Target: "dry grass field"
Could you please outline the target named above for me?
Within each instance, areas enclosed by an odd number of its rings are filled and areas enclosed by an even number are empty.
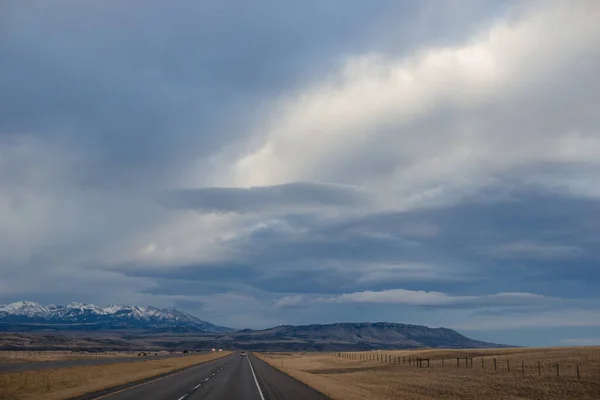
[[[0,399],[35,399],[56,400],[68,398],[95,391],[158,375],[181,368],[198,364],[228,355],[230,352],[214,353],[158,360],[144,359],[139,361],[95,366],[81,366],[34,371],[0,373]]]
[[[109,352],[87,353],[67,351],[0,351],[0,364],[5,363],[17,363],[38,362],[81,359],[92,358],[96,359],[101,358],[135,357],[140,352]],[[147,354],[155,354],[153,352]]]
[[[580,347],[574,348],[507,349],[483,350],[423,350],[343,353],[342,358],[336,354],[313,353],[261,353],[260,357],[273,366],[335,399],[354,400],[379,399],[462,399],[600,399],[600,347]],[[419,358],[430,359],[430,367],[426,368],[426,362],[422,362],[423,367],[419,368],[413,360]],[[472,365],[466,366],[465,357],[472,357]],[[556,373],[556,363],[559,363],[559,378]],[[577,364],[580,371],[580,379],[577,378]],[[411,366],[403,365],[410,358]],[[457,368],[457,356],[460,364]]]

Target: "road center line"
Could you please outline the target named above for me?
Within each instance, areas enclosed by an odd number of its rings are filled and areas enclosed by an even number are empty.
[[[249,355],[247,358],[253,375],[256,386],[259,392],[260,396],[262,400],[265,400],[264,396],[257,380],[256,375],[253,368],[252,364],[250,360],[250,359]]]
[[[203,383],[200,383],[194,387],[187,393],[178,399],[178,400],[182,400],[189,396],[190,395],[197,389],[202,386]],[[206,378],[203,382],[207,382],[211,377],[216,375],[214,372],[212,375]],[[216,373],[218,373],[226,367],[229,362],[228,362]]]
[[[147,384],[154,383],[163,379],[169,378],[201,367],[208,362],[214,361],[219,359],[215,359],[213,360],[209,360],[201,363],[197,365],[185,368],[180,371],[173,373],[167,373],[167,375],[155,379],[151,379],[147,381],[131,386],[125,388],[120,390],[93,398],[93,400],[98,400],[106,398],[114,395],[120,393],[142,386]]]

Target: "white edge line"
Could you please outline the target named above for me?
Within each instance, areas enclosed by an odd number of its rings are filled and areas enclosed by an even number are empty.
[[[187,397],[187,393],[186,395],[184,395],[177,400],[182,400]]]
[[[252,364],[250,360],[250,357],[247,357],[255,382],[256,386],[258,389],[260,396],[262,400],[265,400],[261,389],[257,380],[256,375],[252,366]]]
[[[198,384],[198,385],[194,387],[194,389],[198,389],[202,384]]]

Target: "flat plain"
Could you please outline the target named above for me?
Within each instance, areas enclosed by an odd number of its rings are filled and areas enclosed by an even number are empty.
[[[334,399],[360,400],[371,399],[412,399],[416,400],[435,399],[594,399],[600,399],[600,347],[572,347],[568,348],[530,348],[467,350],[420,350],[343,353],[261,353],[260,357],[266,362]],[[419,368],[419,358],[423,359]],[[576,375],[579,367],[579,379]],[[558,363],[558,377],[556,368]]]
[[[99,352],[91,353],[67,351],[16,351],[0,351],[0,364],[13,363],[34,363],[55,361],[68,360],[91,359],[118,358],[125,357],[135,357],[141,352]],[[159,352],[145,352],[148,354],[159,354]],[[166,352],[160,352],[160,354],[169,354]]]
[[[0,372],[0,399],[39,399],[56,400],[69,398],[136,381],[205,362],[228,355],[230,352],[224,352],[213,353],[155,360],[143,358],[139,361],[93,366],[80,366],[32,371],[6,372]]]

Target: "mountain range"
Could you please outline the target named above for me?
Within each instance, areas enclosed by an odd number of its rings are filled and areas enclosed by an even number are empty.
[[[0,330],[5,329],[27,331],[44,329],[65,330],[87,330],[134,329],[165,329],[189,331],[214,332],[226,332],[232,329],[215,325],[176,309],[163,309],[150,306],[146,307],[122,305],[99,306],[91,304],[73,303],[66,305],[53,305],[43,306],[38,303],[27,301],[21,301],[0,306]]]
[[[421,325],[382,322],[376,323],[340,323],[323,325],[317,324],[300,326],[284,325],[262,330],[243,329],[236,330],[215,325],[179,310],[120,305],[112,305],[103,307],[90,304],[72,303],[66,306],[56,305],[43,306],[35,302],[22,301],[0,306],[0,332],[5,332],[4,339],[0,333],[0,348],[32,348],[43,349],[58,348],[119,349],[144,348],[180,350],[187,349],[206,349],[215,347],[261,351],[338,351],[423,348],[488,348],[509,346],[473,340],[449,328],[432,328]]]

